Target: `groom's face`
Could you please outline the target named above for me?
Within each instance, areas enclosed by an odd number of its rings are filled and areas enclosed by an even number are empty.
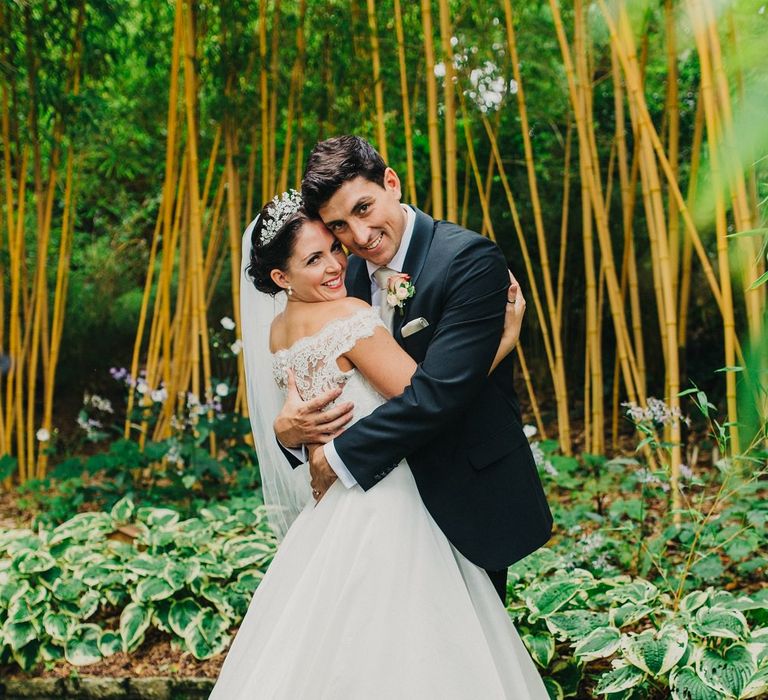
[[[383,186],[361,177],[346,181],[319,210],[320,216],[330,231],[353,253],[377,265],[387,265],[398,251],[405,228],[407,217],[400,203],[401,191],[400,181],[394,170],[388,167],[385,172]]]

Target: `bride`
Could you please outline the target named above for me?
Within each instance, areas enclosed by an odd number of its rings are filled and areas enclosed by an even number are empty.
[[[300,195],[292,191],[270,201],[244,235],[241,302],[249,406],[270,522],[284,541],[255,593],[210,697],[215,700],[258,699],[394,700],[547,699],[543,683],[486,573],[453,548],[425,508],[406,460],[368,492],[334,482],[317,502],[311,496],[306,469],[291,470],[278,448],[271,428],[291,372],[303,399],[308,400],[338,386],[344,387],[339,400],[355,402],[355,420],[367,415],[388,398],[402,393],[417,365],[396,343],[374,308],[345,294],[344,280],[348,260],[340,244],[321,222],[309,219],[302,210]],[[510,352],[516,343],[521,313],[509,305],[508,322],[493,367]]]

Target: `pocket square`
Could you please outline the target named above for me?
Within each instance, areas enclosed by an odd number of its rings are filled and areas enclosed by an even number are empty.
[[[410,336],[420,331],[429,326],[429,322],[424,317],[420,317],[410,321],[401,328],[401,334],[403,338]]]

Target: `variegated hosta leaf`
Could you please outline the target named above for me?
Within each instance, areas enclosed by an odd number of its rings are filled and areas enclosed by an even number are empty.
[[[633,603],[626,603],[616,608],[611,608],[609,612],[611,624],[619,628],[625,626],[634,624],[652,612],[653,608],[646,605],[640,605]]]
[[[161,575],[166,565],[165,560],[159,557],[153,557],[147,554],[142,554],[125,563],[125,568],[129,571],[144,576],[157,576]]]
[[[39,648],[39,657],[41,661],[48,662],[54,662],[60,660],[64,654],[63,648],[51,641],[46,641],[41,644]]]
[[[52,568],[56,565],[56,561],[47,551],[27,549],[19,552],[13,557],[12,564],[13,568],[23,574],[28,574],[40,573]]]
[[[108,657],[122,650],[122,641],[119,633],[111,630],[106,630],[101,635],[98,645],[99,651],[103,657]]]
[[[135,505],[130,497],[126,496],[115,503],[111,510],[110,516],[116,523],[121,524],[127,523],[131,521],[133,517],[135,509]]]
[[[184,637],[189,627],[202,612],[202,608],[199,603],[192,598],[186,598],[172,603],[168,620],[169,625],[175,634],[180,637]]]
[[[226,615],[232,615],[232,610],[225,591],[217,584],[211,584],[203,585],[200,591],[201,595],[216,606],[220,612]]]
[[[600,678],[596,690],[597,694],[619,693],[627,690],[637,685],[643,681],[645,675],[642,671],[635,667],[631,666],[621,666],[605,673]]]
[[[231,511],[226,507],[220,504],[213,504],[199,510],[199,516],[205,520],[212,522],[224,521],[231,516]]]
[[[275,551],[274,547],[254,537],[245,537],[231,540],[226,543],[224,547],[224,553],[228,561],[232,561],[236,569],[241,569],[256,565],[265,564],[273,558]]]
[[[130,652],[139,646],[143,640],[144,633],[150,624],[151,618],[151,613],[149,609],[136,603],[131,603],[124,608],[120,618],[120,633],[123,651]]]
[[[574,649],[574,655],[581,661],[585,663],[592,661],[599,658],[604,658],[610,656],[619,648],[621,637],[621,633],[616,627],[602,627],[594,630],[577,644]]]
[[[658,631],[647,630],[637,635],[625,635],[621,641],[621,647],[624,657],[631,663],[651,675],[658,676],[667,672],[681,659],[685,652],[688,644],[688,635],[685,629],[669,626]]]
[[[167,528],[177,524],[180,520],[180,516],[178,512],[174,510],[165,508],[160,508],[144,507],[139,509],[136,513],[137,518],[145,523],[151,528]]]
[[[175,590],[165,579],[157,577],[150,577],[141,581],[136,588],[134,595],[134,599],[138,602],[158,601],[169,597],[173,595]]]
[[[8,607],[12,602],[14,600],[24,595],[30,588],[29,582],[25,579],[18,580],[14,578],[14,579],[5,584],[0,585],[0,609]]]
[[[692,667],[674,668],[670,675],[670,689],[673,700],[721,700],[722,695],[704,683]]]
[[[224,634],[227,628],[227,621],[219,614],[207,608],[188,629],[184,637],[188,649],[197,659],[206,659],[224,650],[229,642],[229,637]]]
[[[3,636],[6,644],[14,651],[18,651],[38,637],[38,631],[34,623],[30,621],[20,622],[15,622],[7,621],[3,627]]]
[[[78,601],[85,591],[85,586],[77,579],[71,578],[67,580],[61,579],[54,584],[52,591],[54,597],[59,600],[73,602]]]
[[[680,602],[679,609],[683,612],[691,613],[706,604],[709,597],[709,593],[705,591],[693,591],[685,596]]]
[[[48,611],[43,617],[43,625],[46,632],[53,640],[63,642],[68,638],[77,621],[74,617],[65,614]]]
[[[723,655],[713,649],[705,649],[698,660],[697,667],[697,673],[706,684],[728,697],[734,697],[738,698],[750,679],[756,671],[754,660],[748,649],[742,644],[735,644],[726,650]]]
[[[559,610],[580,591],[580,584],[573,582],[567,582],[563,581],[546,585],[540,588],[532,586],[529,590],[525,600],[527,606],[530,611],[529,619],[533,622],[543,617],[547,617]]]
[[[545,634],[527,634],[522,636],[522,640],[536,663],[541,667],[546,669],[554,656],[555,650],[555,640],[551,635]]]
[[[224,579],[228,579],[232,576],[233,568],[227,561],[222,561],[209,564],[205,564],[201,566],[201,571],[203,576],[211,578]]]
[[[583,610],[573,610],[553,614],[546,618],[545,622],[550,631],[562,640],[579,641],[598,628],[609,625],[609,618],[606,613]]]
[[[79,618],[82,620],[86,620],[92,616],[98,609],[100,600],[100,593],[96,590],[90,590],[83,595],[79,602],[80,609],[79,614]]]
[[[638,578],[631,583],[619,586],[608,592],[607,595],[611,600],[622,603],[627,602],[639,604],[643,604],[653,601],[658,595],[658,589],[652,583]]]
[[[162,575],[165,580],[169,583],[174,590],[178,590],[184,586],[188,579],[187,576],[187,571],[188,567],[180,561],[176,560],[171,560],[167,562]]]
[[[543,682],[546,690],[549,696],[550,700],[564,700],[565,695],[562,686],[554,679],[550,677],[544,677]]]
[[[231,588],[237,592],[245,594],[251,594],[254,592],[264,576],[263,572],[256,569],[250,569],[239,574],[236,582],[232,584]]]
[[[738,610],[719,608],[702,607],[698,610],[695,617],[695,621],[691,624],[692,631],[703,637],[715,637],[740,641],[746,639],[749,631],[748,623],[743,613]]]
[[[77,666],[82,666],[91,664],[101,660],[102,656],[98,645],[102,635],[102,630],[98,625],[92,624],[83,624],[75,626],[65,644],[65,657],[70,664]]]
[[[764,698],[768,693],[768,667],[763,667],[754,674],[749,680],[747,684],[743,689],[741,694],[738,700],[744,700],[748,698]]]
[[[35,667],[39,660],[41,647],[39,641],[35,640],[18,649],[12,648],[12,655],[17,664],[25,671],[30,671]]]

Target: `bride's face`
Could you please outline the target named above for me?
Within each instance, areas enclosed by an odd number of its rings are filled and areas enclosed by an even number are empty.
[[[288,300],[310,302],[329,301],[347,296],[344,282],[347,264],[347,258],[341,244],[328,230],[322,222],[311,221],[304,224],[297,235],[293,251],[289,259],[284,272],[279,270],[273,271],[273,279],[282,287],[286,288],[290,285],[292,292]]]

